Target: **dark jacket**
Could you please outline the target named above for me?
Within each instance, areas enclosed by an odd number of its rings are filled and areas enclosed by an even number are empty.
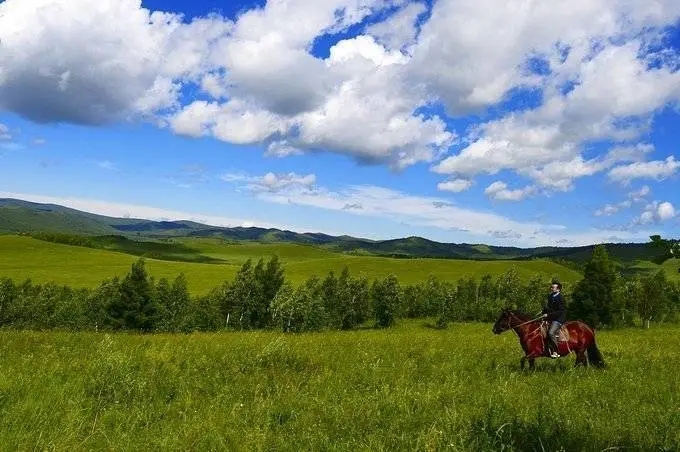
[[[548,295],[547,302],[542,312],[543,313],[548,315],[546,320],[553,321],[557,321],[563,324],[566,320],[566,308],[564,300],[561,291],[557,293],[552,293]]]

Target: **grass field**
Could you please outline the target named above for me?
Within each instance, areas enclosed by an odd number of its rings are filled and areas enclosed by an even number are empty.
[[[680,340],[680,327],[598,331],[597,340],[608,365],[607,369],[572,369],[573,358],[538,361],[536,372],[518,371],[520,348],[514,333],[492,336],[489,324],[453,324],[443,331],[427,328],[422,321],[402,322],[394,329],[291,335],[270,332],[143,336],[122,334],[0,331],[0,449],[5,450],[367,450],[616,450],[678,450],[680,446]]]
[[[333,252],[319,247],[291,244],[262,244],[258,243],[226,244],[222,241],[209,239],[182,239],[184,243],[200,250],[203,255],[226,260],[227,264],[210,264],[166,261],[149,259],[146,266],[155,278],[173,278],[182,272],[186,274],[191,292],[198,294],[207,292],[211,288],[219,285],[226,279],[231,279],[240,266],[249,258],[256,260],[262,257],[266,259],[275,254],[279,256],[286,268],[286,276],[294,282],[300,282],[314,274],[324,277],[331,269],[340,272],[346,264],[354,275],[363,273],[370,278],[381,277],[394,273],[402,284],[414,283],[425,279],[431,274],[441,278],[456,280],[461,277],[481,277],[485,272],[495,276],[515,265],[522,278],[528,279],[536,274],[544,274],[548,278],[556,276],[567,283],[581,279],[579,273],[558,264],[544,260],[528,261],[487,261],[428,259],[400,259],[366,256],[355,256]],[[106,278],[125,275],[137,257],[127,254],[103,250],[52,243],[25,237],[7,235],[0,237],[0,275],[20,281],[29,278],[36,282],[53,281],[75,287],[94,287]]]

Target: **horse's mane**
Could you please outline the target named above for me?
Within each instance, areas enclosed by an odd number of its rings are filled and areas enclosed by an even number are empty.
[[[511,313],[522,320],[527,320],[527,321],[533,318],[534,317],[530,314],[525,312],[525,311],[518,309],[506,309],[507,312]]]

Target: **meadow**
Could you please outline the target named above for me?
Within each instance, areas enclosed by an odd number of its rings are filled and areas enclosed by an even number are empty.
[[[537,361],[537,371],[519,371],[520,348],[514,332],[493,336],[490,323],[458,323],[441,330],[430,328],[424,320],[411,320],[387,330],[286,334],[269,331],[179,335],[153,335],[12,331],[0,332],[0,449],[39,450],[371,450],[673,450],[680,448],[680,359],[678,326],[598,331],[597,340],[608,368],[573,368],[573,358]]]
[[[462,277],[475,277],[479,279],[485,272],[495,277],[514,266],[523,280],[527,280],[539,273],[549,278],[555,276],[565,283],[576,282],[582,277],[579,273],[569,268],[547,260],[517,261],[485,261],[442,259],[403,259],[345,254],[314,246],[280,243],[273,244],[252,242],[229,243],[214,239],[181,239],[182,243],[196,249],[204,256],[223,260],[225,263],[215,264],[148,259],[146,265],[151,275],[158,279],[163,278],[173,279],[182,272],[186,275],[190,290],[193,294],[200,295],[232,278],[241,265],[248,259],[256,261],[276,254],[285,266],[287,280],[298,284],[314,274],[323,277],[332,270],[339,274],[346,265],[353,275],[365,274],[369,278],[383,278],[393,273],[402,284],[417,283],[426,279],[430,274],[442,279],[455,281]],[[30,277],[35,283],[54,282],[75,287],[94,288],[105,279],[115,276],[124,276],[138,257],[119,252],[46,242],[28,237],[6,235],[0,237],[0,275],[20,282]]]

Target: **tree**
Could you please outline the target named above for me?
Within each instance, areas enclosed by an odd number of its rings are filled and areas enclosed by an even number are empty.
[[[462,311],[461,314],[461,320],[474,320],[478,306],[478,287],[476,281],[472,276],[467,278],[460,278],[457,285],[455,299],[457,304]]]
[[[383,328],[388,327],[393,325],[397,316],[401,300],[401,292],[398,280],[395,275],[391,274],[382,280],[375,280],[371,288],[371,299],[373,303],[373,309],[376,322],[376,326]]]
[[[525,304],[525,296],[520,276],[517,267],[513,266],[499,276],[498,283],[498,298],[503,302],[505,306],[513,309],[517,309],[521,307]]]
[[[662,239],[660,235],[654,235],[650,236],[650,244],[652,247],[661,251],[662,255],[658,260],[658,263],[662,263],[667,260],[673,258],[680,259],[680,240],[674,239]],[[680,272],[680,267],[677,271]]]
[[[171,286],[165,277],[161,279],[156,286],[156,298],[159,312],[157,329],[162,331],[173,332],[181,331],[185,325],[187,313],[190,303],[190,296],[188,290],[187,281],[184,273],[178,275]]]
[[[341,329],[348,330],[358,326],[367,320],[370,310],[369,284],[365,276],[355,277],[350,277],[349,270],[346,265],[338,280],[339,291],[338,296],[338,300],[339,306],[338,311],[341,315]]]
[[[342,307],[340,301],[340,293],[341,289],[339,285],[339,280],[335,276],[334,272],[330,271],[325,279],[322,281],[320,289],[321,295],[330,326],[335,329],[339,329],[342,322]]]
[[[519,308],[532,313],[539,312],[542,308],[544,306],[548,291],[547,290],[547,284],[544,278],[540,275],[536,273],[528,282],[525,287],[525,296],[519,306]]]
[[[241,329],[247,329],[257,327],[255,323],[258,319],[261,310],[262,288],[255,278],[251,259],[248,259],[241,267],[233,279],[230,283],[226,283],[223,287],[222,311],[226,321],[227,316],[234,319],[230,324],[234,323],[239,325]]]
[[[659,318],[670,307],[670,299],[671,289],[666,278],[666,274],[662,269],[651,275],[645,276],[642,280],[642,293],[638,303],[638,312],[642,320],[649,329],[651,319]]]
[[[0,326],[8,325],[12,323],[13,320],[12,315],[13,307],[18,295],[18,289],[14,283],[14,281],[8,278],[2,277],[4,278],[0,278]]]
[[[601,244],[594,248],[591,258],[585,265],[583,279],[577,284],[573,293],[573,299],[571,303],[567,303],[568,315],[572,318],[578,318],[592,325],[612,325],[613,297],[614,284],[616,280],[616,274],[613,263],[609,258],[606,248]]]
[[[282,331],[289,332],[318,331],[328,326],[328,317],[324,306],[322,285],[317,277],[312,276],[303,284],[295,288],[289,283],[284,283],[273,299],[271,307],[272,317],[281,327]]]
[[[152,330],[157,316],[158,310],[154,300],[152,284],[146,271],[143,259],[138,259],[132,266],[131,270],[123,279],[120,284],[120,296],[109,305],[108,313],[115,329],[130,329],[146,331]]]

